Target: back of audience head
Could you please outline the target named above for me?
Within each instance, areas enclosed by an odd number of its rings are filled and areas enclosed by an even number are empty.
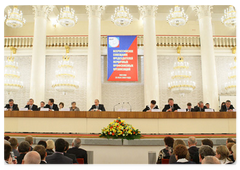
[[[12,146],[11,148],[10,144],[4,144],[4,159],[5,161],[9,161],[10,164],[11,162],[11,154]]]
[[[164,142],[167,147],[169,147],[173,148],[174,139],[172,137],[168,136],[164,138]]]
[[[19,153],[24,153],[29,152],[31,148],[30,149],[30,145],[29,142],[25,141],[23,141],[19,144],[18,149]]]
[[[207,145],[211,147],[212,148],[213,148],[213,144],[212,140],[208,139],[204,139],[200,142],[202,142],[202,145]]]
[[[196,146],[197,144],[196,138],[194,136],[190,136],[188,140],[188,144],[189,148],[191,146]]]
[[[200,147],[199,152],[199,162],[203,162],[201,161],[203,160],[205,156],[215,156],[215,153],[213,149],[208,145],[204,145]]]
[[[55,151],[58,152],[64,152],[66,145],[66,143],[64,139],[60,138],[56,140],[55,143]]]
[[[33,152],[34,151],[38,152],[41,158],[41,160],[45,160],[44,159],[47,155],[47,153],[45,147],[41,145],[37,145],[33,148]]]
[[[29,135],[25,137],[25,141],[27,141],[31,146],[33,143],[33,137],[30,135]]]
[[[43,148],[47,148],[47,144],[46,141],[42,140],[40,140],[37,145],[41,145],[45,147]]]
[[[69,148],[69,144],[66,140],[65,143],[65,147],[64,152],[66,152]]]
[[[181,144],[182,145],[186,146],[185,142],[181,139],[176,139],[175,141],[174,139],[173,148],[174,149],[175,149],[177,145]]]
[[[217,146],[216,149],[216,156],[219,160],[223,160],[228,158],[229,156],[229,152],[228,148],[224,145],[219,145],[221,146]]]
[[[220,164],[220,161],[218,160],[219,159],[214,156],[205,156],[203,160],[202,159],[202,164]]]
[[[79,148],[81,144],[81,139],[77,138],[75,138],[74,140],[73,138],[72,146],[75,147]]]
[[[229,151],[229,154],[232,154],[233,153],[231,147],[232,149],[232,146],[236,143],[229,142],[231,143],[227,143],[227,147]]]
[[[11,136],[4,136],[4,139],[8,141],[9,141],[10,137]]]
[[[38,152],[34,151],[31,151],[27,153],[24,157],[22,161],[22,164],[40,164],[41,160],[40,154]]]
[[[236,144],[234,144],[231,148],[234,160],[236,160]]]
[[[51,150],[55,148],[55,145],[53,140],[48,140],[46,141],[47,145],[46,149]]]
[[[174,150],[176,160],[184,158],[187,159],[188,151],[187,147],[185,145],[179,144],[179,146],[178,144]]]
[[[9,141],[11,145],[12,149],[17,149],[18,145],[18,142],[16,138],[10,138]]]
[[[231,143],[235,143],[236,145],[236,141],[232,138],[227,138],[226,143],[226,144]]]

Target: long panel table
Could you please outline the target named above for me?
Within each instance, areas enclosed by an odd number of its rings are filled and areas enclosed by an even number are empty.
[[[110,111],[102,112],[74,111],[4,111],[4,132],[38,132],[77,133],[100,133],[102,128],[106,126],[115,119],[119,117],[127,123],[131,124],[143,133],[236,133],[236,112],[114,112]]]

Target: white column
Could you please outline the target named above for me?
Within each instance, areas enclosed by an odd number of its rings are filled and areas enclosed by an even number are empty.
[[[159,101],[159,86],[158,71],[157,52],[156,41],[155,20],[155,14],[157,10],[157,6],[153,5],[145,5],[143,6],[139,6],[139,11],[140,9],[142,20],[143,18],[144,34],[144,104],[150,104],[151,99],[152,100],[156,100],[158,103]]]
[[[201,55],[202,73],[202,77],[203,97],[203,101],[204,103],[208,102],[210,103],[210,107],[216,110],[216,111],[219,110],[218,93],[217,77],[214,50],[213,37],[213,33],[211,19],[211,9],[212,7],[208,5],[204,6],[194,6],[193,8],[197,13],[199,21],[200,34],[201,46]]]
[[[88,52],[87,73],[87,109],[89,109],[94,102],[95,99],[99,99],[101,104],[101,94],[102,96],[101,87],[101,79],[102,75],[101,66],[101,45],[100,47],[101,39],[101,15],[102,11],[106,8],[104,6],[96,5],[88,5],[87,7],[86,5],[87,12],[89,16],[88,41]]]
[[[30,93],[30,98],[34,99],[35,104],[39,105],[40,101],[44,101],[45,97],[45,60],[46,40],[46,33],[47,15],[52,11],[53,7],[53,6],[34,5],[33,8],[35,16],[34,20],[34,29],[33,46],[32,61],[31,72]]]

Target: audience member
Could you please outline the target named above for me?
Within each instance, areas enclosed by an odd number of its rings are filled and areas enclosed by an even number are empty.
[[[11,145],[10,142],[4,139],[4,144],[8,144]]]
[[[216,156],[219,160],[221,164],[225,164],[234,163],[227,157],[229,157],[229,153],[228,148],[224,145],[219,145],[221,146],[217,146],[216,149]]]
[[[235,139],[232,138],[228,138],[226,141],[226,145],[229,143],[235,143],[236,145],[236,143]]]
[[[44,146],[45,150],[47,148],[47,144],[46,141],[42,140],[40,140],[37,145],[41,145]]]
[[[234,108],[232,104],[231,106],[231,101],[229,100],[227,100],[225,104],[225,105],[222,106],[220,112],[232,112]]]
[[[174,150],[177,146],[181,144],[182,145],[186,146],[185,142],[181,139],[176,139],[175,141],[174,139],[173,148],[173,153],[170,157],[169,160],[169,164],[173,164],[173,163],[177,162],[175,155]],[[190,156],[188,151],[187,159],[190,159]]]
[[[26,141],[30,144],[31,150],[31,152],[33,148],[32,147],[33,141],[33,137],[30,135],[29,135],[25,137],[25,141]]]
[[[150,112],[154,109],[159,109],[158,106],[157,104],[156,106],[156,101],[155,100],[151,100],[150,105],[148,105],[144,108],[146,109],[143,109],[143,112]]]
[[[178,144],[174,150],[175,157],[177,161],[173,164],[195,164],[195,162],[190,161],[187,159],[188,151],[187,147],[184,145],[179,144],[179,146]]]
[[[18,164],[22,164],[22,161],[27,152],[29,152],[31,148],[29,142],[25,141],[23,141],[19,144],[18,149],[20,155],[17,157],[17,162]]]
[[[236,162],[236,144],[234,144],[231,148],[231,149],[233,153],[233,158]]]
[[[59,110],[63,109],[64,108],[64,104],[65,103],[61,102],[59,104]]]
[[[213,148],[213,144],[212,140],[208,139],[204,139],[200,142],[202,142],[202,145],[207,145],[211,147],[212,148]]]
[[[166,137],[164,138],[165,148],[161,150],[160,150],[157,162],[157,164],[161,164],[162,163],[162,159],[169,159],[173,152],[173,148],[172,150],[173,146],[174,140],[173,138],[168,136],[169,137]]]
[[[4,139],[8,141],[9,141],[10,137],[11,136],[4,136]]]
[[[4,144],[4,159],[7,164],[13,164],[11,155],[11,151],[12,149],[10,145],[8,144]]]
[[[10,111],[19,111],[18,105],[16,104],[14,104],[14,100],[13,99],[9,99],[9,104],[6,104],[4,108],[6,108]]]
[[[53,140],[48,140],[46,141],[47,145],[46,149],[47,155],[50,155],[54,153],[53,149],[55,148],[55,145]]]
[[[40,102],[40,107],[37,109],[40,111],[42,107],[43,109],[45,106],[45,102],[43,101]]]
[[[38,152],[34,151],[31,151],[27,153],[24,157],[22,161],[22,164],[40,164],[41,160],[40,154]]]
[[[76,158],[75,154],[71,154],[66,152],[69,150],[69,144],[66,140],[65,142],[65,147],[64,152],[64,156],[66,156],[72,159],[74,164],[77,164],[78,163]]]
[[[197,143],[196,138],[194,136],[190,136],[192,137],[189,137],[188,142],[189,149],[188,149],[190,156],[191,160],[197,164],[199,164],[199,148],[196,147]]]
[[[46,163],[45,159],[47,155],[47,153],[45,147],[41,145],[37,145],[33,148],[33,152],[34,151],[38,152],[41,158],[41,160],[40,164],[47,164],[47,161]]]
[[[73,160],[65,156],[64,155],[64,151],[66,143],[64,139],[63,139],[60,138],[55,141],[55,153],[51,154],[53,155],[48,155],[46,158],[46,162],[49,164],[73,164]]]
[[[229,142],[231,143],[227,143],[227,147],[229,151],[229,158],[230,158],[232,162],[236,162],[235,161],[233,157],[233,155],[232,146],[236,143]]]
[[[214,156],[205,156],[203,160],[202,159],[202,164],[221,164],[219,160],[217,160],[219,159]]]
[[[55,104],[54,103],[54,99],[50,98],[52,99],[49,99],[48,103],[45,107],[45,108],[49,108],[50,111],[59,111],[59,109],[57,105]]]
[[[199,149],[199,162],[202,163],[202,159],[203,160],[205,156],[215,156],[215,153],[213,149],[208,145],[202,145]]]
[[[96,104],[92,105],[92,107],[88,110],[91,111],[105,111],[105,108],[103,104],[99,104],[99,100],[97,99],[95,99],[94,103]]]
[[[197,112],[204,112],[206,108],[206,105],[205,107],[202,101],[200,101],[197,106],[194,107],[194,111]]]
[[[33,99],[29,99],[29,104],[24,107],[29,109],[27,110],[36,111],[38,110],[38,106],[34,104],[34,100]]]
[[[188,103],[187,104],[186,112],[193,112],[195,110],[192,108],[192,104],[190,102]]]
[[[73,106],[70,107],[70,111],[79,111],[81,110],[77,107],[76,106],[76,102],[72,102],[71,105]]]
[[[72,149],[71,147],[67,152],[67,153],[74,154],[75,154],[76,158],[83,158],[84,160],[84,164],[87,164],[88,163],[87,158],[87,151],[83,149],[79,148],[81,144],[81,140],[78,138],[74,138],[76,139],[73,139],[72,145]]]
[[[17,149],[18,145],[18,142],[16,138],[10,138],[9,141],[11,145],[12,149],[13,152],[16,157],[20,155]]]
[[[162,112],[177,112],[178,109],[182,109],[177,105],[179,104],[174,104],[174,100],[171,98],[168,99],[168,104],[166,105],[165,106],[162,110]]]

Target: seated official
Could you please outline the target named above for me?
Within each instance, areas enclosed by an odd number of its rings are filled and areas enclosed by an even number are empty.
[[[59,111],[59,109],[57,105],[55,104],[54,103],[54,99],[49,99],[48,104],[43,108],[49,108],[50,111]]]
[[[231,101],[229,100],[227,100],[225,105],[222,105],[220,112],[232,112],[234,108],[232,104],[231,106]]]
[[[206,109],[211,109],[213,108],[210,108],[210,104],[208,103],[205,104]],[[215,112],[214,108],[213,111]]]
[[[195,110],[191,107],[192,105],[190,102],[188,103],[187,104],[186,112],[193,112]]]
[[[221,113],[221,108],[226,105],[226,102],[222,102],[220,108],[219,112],[220,111]]]
[[[10,111],[19,111],[18,105],[16,104],[14,104],[14,100],[13,99],[9,99],[9,104],[6,104],[4,108],[6,108]]]
[[[81,110],[77,107],[76,106],[76,102],[73,102],[71,103],[72,107],[70,107],[70,111],[79,111]]]
[[[65,103],[61,102],[59,104],[59,110],[63,109],[64,108],[64,104]]]
[[[206,108],[206,105],[205,107],[202,101],[200,101],[197,106],[194,107],[194,111],[197,112],[204,112]]]
[[[40,111],[42,107],[43,109],[45,106],[45,102],[43,101],[40,102],[40,107],[37,109]]]
[[[151,112],[153,108],[154,109],[159,109],[157,105],[156,106],[156,101],[155,100],[151,100],[150,105],[150,106],[147,105],[145,109],[144,108],[143,112]]]
[[[178,160],[173,164],[195,164],[195,162],[189,161],[187,158],[188,153],[189,155],[187,147],[183,145],[179,144],[181,145],[176,146],[176,148],[174,150],[176,160]]]
[[[174,100],[171,98],[168,99],[168,104],[166,105],[165,106],[162,110],[162,112],[177,112],[178,109],[182,109],[177,105],[179,104],[174,104]]]
[[[27,105],[24,107],[29,109],[27,110],[36,111],[38,110],[38,106],[34,104],[33,105],[34,101],[33,99],[29,99],[29,105]]]
[[[95,99],[94,103],[96,104],[92,105],[92,107],[88,110],[91,111],[106,111],[104,105],[103,104],[99,104],[99,100],[97,99]]]

